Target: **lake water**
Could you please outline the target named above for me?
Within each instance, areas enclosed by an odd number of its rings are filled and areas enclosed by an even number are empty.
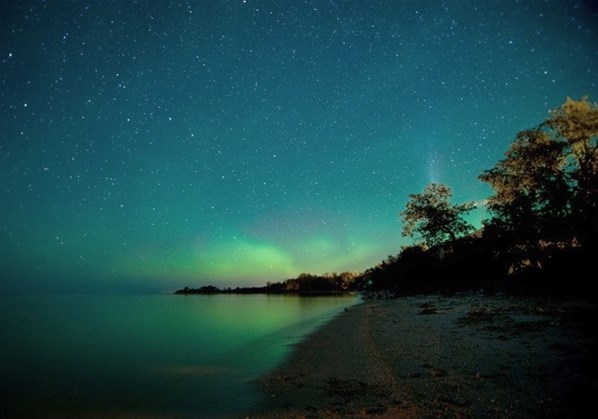
[[[250,410],[262,397],[251,381],[282,362],[293,344],[348,306],[358,302],[358,297],[307,297],[252,295],[189,296],[0,296],[0,417],[63,416],[108,417],[193,417],[241,414]]]

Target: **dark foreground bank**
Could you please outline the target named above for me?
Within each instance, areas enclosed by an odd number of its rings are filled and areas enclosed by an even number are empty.
[[[594,411],[587,394],[596,394],[596,329],[590,320],[597,314],[595,305],[580,301],[498,296],[469,295],[450,297],[408,297],[391,300],[373,300],[351,308],[300,343],[286,363],[257,382],[269,400],[252,416],[271,417],[339,416],[416,417],[442,416],[493,417],[570,417]]]

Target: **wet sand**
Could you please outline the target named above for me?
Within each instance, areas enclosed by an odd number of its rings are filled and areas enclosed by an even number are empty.
[[[596,313],[595,305],[577,301],[536,299],[519,297],[467,295],[454,297],[434,296],[405,297],[391,300],[372,300],[350,308],[296,346],[286,363],[257,382],[269,400],[252,416],[265,417],[565,417],[574,417],[590,412],[592,394],[597,394],[596,371],[597,328],[590,321]]]

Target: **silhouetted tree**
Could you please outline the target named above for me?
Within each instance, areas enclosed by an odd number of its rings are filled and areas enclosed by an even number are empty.
[[[458,237],[473,231],[473,226],[462,217],[474,208],[474,204],[470,203],[453,205],[449,202],[452,195],[451,189],[445,185],[432,183],[427,185],[422,193],[410,195],[406,208],[400,215],[403,221],[403,236],[410,236],[415,239],[421,238],[428,246],[433,246],[449,240],[453,241]]]
[[[566,157],[569,164],[567,168],[572,188],[572,211],[578,232],[583,236],[591,234],[595,237],[598,232],[598,104],[588,102],[587,96],[578,101],[568,98],[562,107],[551,112],[552,116],[545,123],[555,132],[555,140],[563,143]]]
[[[585,97],[578,101],[568,98],[563,107],[551,112],[552,116],[537,128],[519,133],[503,159],[493,168],[482,173],[479,179],[490,184],[496,193],[488,200],[488,206],[493,218],[486,223],[489,231],[513,234],[523,238],[546,238],[556,235],[571,235],[584,236],[596,233],[598,221],[598,108],[596,104],[590,104]]]
[[[479,179],[491,185],[495,193],[487,202],[487,207],[493,218],[485,223],[490,231],[509,234],[527,238],[534,238],[542,235],[546,236],[549,230],[567,217],[569,210],[570,197],[569,186],[564,168],[567,164],[567,159],[563,152],[564,144],[555,140],[546,132],[536,129],[521,132],[505,154],[506,158],[499,161],[495,167],[482,173]]]

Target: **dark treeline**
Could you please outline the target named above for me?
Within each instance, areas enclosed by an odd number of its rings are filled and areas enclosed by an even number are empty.
[[[527,287],[549,291],[570,291],[585,292],[591,287],[590,272],[594,273],[598,231],[598,107],[585,97],[578,101],[569,98],[561,108],[551,112],[551,117],[535,128],[520,132],[503,158],[492,168],[483,172],[478,178],[493,188],[494,193],[485,203],[490,217],[483,221],[483,228],[472,235],[473,228],[463,217],[475,207],[474,203],[450,204],[451,190],[446,185],[429,184],[421,194],[412,194],[406,208],[401,214],[403,221],[403,234],[415,238],[416,245],[404,248],[397,256],[392,256],[377,266],[366,271],[360,279],[365,286],[375,290],[389,289],[399,293],[478,287],[523,288]]]
[[[292,278],[281,282],[267,283],[264,287],[224,288],[221,289],[211,285],[193,289],[186,287],[184,289],[176,291],[176,294],[256,294],[260,293],[273,294],[321,295],[335,295],[357,290],[356,289],[358,274],[351,272],[344,272],[339,274],[335,273],[330,274],[316,275],[305,273],[300,274],[297,278]]]
[[[412,237],[416,243],[359,275],[348,273],[325,275],[302,274],[298,277],[263,287],[222,289],[211,286],[176,291],[181,294],[252,293],[334,294],[350,291],[387,291],[397,294],[478,289],[532,289],[553,292],[571,291],[583,293],[591,288],[590,272],[594,272],[598,245],[598,107],[585,97],[578,101],[569,99],[546,120],[536,127],[519,133],[503,158],[493,167],[480,174],[479,179],[492,187],[494,194],[484,202],[489,218],[483,221],[483,226],[477,233],[464,217],[475,207],[475,203],[451,204],[452,191],[447,185],[430,183],[422,193],[410,195],[405,210],[401,212],[404,236]]]

